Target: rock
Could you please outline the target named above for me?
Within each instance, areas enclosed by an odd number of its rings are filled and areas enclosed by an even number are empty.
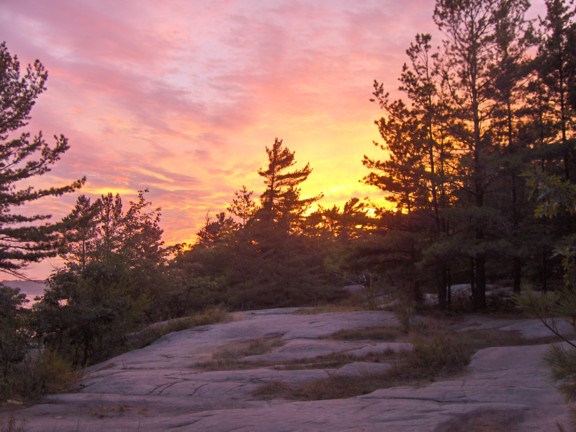
[[[345,365],[339,368],[335,371],[333,375],[338,376],[350,376],[373,375],[382,374],[388,371],[393,366],[390,364],[382,363],[360,362],[354,362]]]
[[[545,327],[541,321],[537,319],[517,319],[513,320],[507,319],[488,319],[486,316],[470,314],[457,326],[457,331],[462,331],[488,329],[497,329],[505,331],[518,331],[525,339],[535,339],[548,337],[552,335],[551,331]],[[549,320],[557,329],[560,334],[570,338],[574,337],[574,327],[569,323],[562,319]]]
[[[265,354],[243,358],[252,361],[302,359],[333,353],[346,353],[361,357],[368,352],[410,348],[409,344],[336,341],[325,338],[340,329],[398,325],[393,313],[385,312],[348,312],[311,315],[295,314],[293,310],[269,310],[236,314],[236,321],[172,333],[143,349],[127,353],[87,369],[78,392],[48,396],[38,403],[17,412],[17,418],[24,418],[26,432],[56,431],[63,432],[142,431],[262,432],[279,431],[291,432],[334,431],[338,432],[423,431],[437,432],[478,430],[493,431],[556,431],[555,421],[567,424],[567,407],[549,379],[549,371],[541,359],[548,345],[488,348],[476,353],[467,371],[462,375],[416,387],[407,386],[378,390],[366,395],[345,399],[302,402],[277,399],[270,401],[260,400],[252,395],[261,384],[279,382],[304,383],[328,376],[357,376],[382,373],[390,366],[385,364],[355,361],[336,369],[314,369],[290,370],[262,366],[261,362],[248,369],[207,371],[197,366],[216,351],[232,344],[264,337],[280,337],[287,343]],[[539,337],[538,322],[534,320],[494,320],[484,316],[470,316],[457,325],[462,328],[496,328],[517,330],[529,337]],[[471,425],[483,425],[484,429],[472,429]]]
[[[349,285],[342,287],[342,290],[347,293],[351,295],[364,295],[366,291],[365,285],[361,285],[357,284],[358,285]]]

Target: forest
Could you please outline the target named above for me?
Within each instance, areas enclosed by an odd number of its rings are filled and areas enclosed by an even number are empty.
[[[424,307],[424,298],[434,296],[437,309],[454,310],[450,286],[469,283],[471,296],[463,310],[481,312],[503,306],[489,295],[492,286],[511,288],[515,294],[527,290],[569,292],[576,281],[576,204],[576,50],[576,8],[571,0],[546,0],[546,16],[528,21],[529,0],[437,0],[432,17],[443,38],[437,42],[428,34],[418,34],[407,50],[397,89],[386,89],[378,80],[373,83],[371,101],[381,109],[382,117],[374,121],[382,139],[373,143],[377,156],[364,156],[365,183],[374,187],[374,197],[383,197],[388,205],[377,209],[369,198],[352,197],[343,205],[323,206],[322,195],[303,197],[302,186],[313,170],[311,163],[297,161],[297,156],[280,137],[264,144],[263,165],[257,172],[265,186],[258,192],[239,185],[227,208],[207,217],[195,244],[165,245],[161,225],[161,211],[147,197],[147,189],[140,190],[136,200],[125,203],[120,195],[106,194],[96,199],[80,194],[73,209],[62,220],[52,221],[44,214],[26,215],[21,209],[44,197],[79,192],[87,179],[74,180],[65,186],[42,189],[21,185],[48,172],[70,146],[63,135],[50,145],[40,133],[19,132],[27,125],[36,100],[46,88],[47,72],[39,60],[23,69],[4,43],[0,47],[0,270],[16,276],[30,263],[58,255],[65,264],[49,277],[47,291],[30,309],[19,290],[0,287],[0,399],[26,392],[15,384],[15,372],[24,367],[28,347],[41,345],[52,356],[50,361],[82,366],[97,363],[121,351],[132,334],[152,323],[187,316],[218,306],[229,311],[332,303],[346,299],[342,286],[360,283],[359,275],[369,275],[371,290],[392,293],[415,309]]]

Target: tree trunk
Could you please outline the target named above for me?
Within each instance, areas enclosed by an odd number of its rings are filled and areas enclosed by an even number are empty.
[[[522,264],[522,260],[518,257],[514,257],[513,260],[513,267],[512,271],[513,275],[513,292],[517,294],[521,292],[521,282]]]
[[[475,266],[473,298],[473,310],[482,310],[486,309],[486,278],[485,267],[486,259],[484,253],[477,253],[475,259]]]
[[[437,270],[437,286],[438,304],[441,309],[445,309],[448,305],[449,301],[448,300],[448,291],[447,289],[448,283],[447,266],[443,263],[439,263]]]

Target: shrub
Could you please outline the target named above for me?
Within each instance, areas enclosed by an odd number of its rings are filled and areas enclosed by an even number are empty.
[[[25,382],[26,392],[26,397],[38,397],[46,394],[63,392],[71,388],[81,377],[81,373],[68,362],[53,351],[49,350],[43,350],[32,363],[29,372],[30,372]]]
[[[346,329],[335,332],[329,337],[339,340],[362,340],[383,341],[394,342],[401,338],[402,334],[402,330],[397,327],[363,327],[365,328]]]
[[[0,396],[3,400],[14,399],[21,399],[26,400],[35,399],[47,394],[60,392],[64,391],[74,385],[80,379],[80,373],[68,362],[63,359],[54,352],[50,350],[30,353],[25,360],[21,362],[12,368],[9,375],[1,388]]]
[[[394,309],[394,312],[396,317],[400,323],[403,331],[406,334],[410,333],[411,327],[415,312],[415,308],[412,302],[401,299],[397,305]]]

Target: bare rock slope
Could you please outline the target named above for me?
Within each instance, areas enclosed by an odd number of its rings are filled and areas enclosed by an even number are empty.
[[[466,372],[458,377],[417,387],[400,387],[378,390],[366,395],[343,399],[302,402],[277,399],[266,401],[253,396],[254,390],[264,383],[276,381],[295,383],[323,378],[330,374],[354,374],[376,371],[386,365],[354,362],[339,369],[321,370],[317,369],[291,370],[259,366],[257,360],[287,361],[315,357],[337,352],[361,356],[369,352],[406,349],[406,344],[380,342],[338,341],[326,338],[338,330],[364,327],[397,325],[394,315],[387,312],[344,312],[309,315],[297,314],[291,309],[238,313],[233,322],[211,325],[169,334],[146,348],[124,354],[88,369],[78,392],[51,396],[17,414],[25,420],[24,431],[92,432],[96,431],[308,432],[315,431],[557,431],[556,421],[567,425],[568,409],[549,378],[549,371],[541,361],[546,345],[487,348],[476,353]],[[283,343],[266,353],[245,358],[256,362],[254,368],[230,370],[208,370],[197,367],[223,347],[260,338],[280,339]],[[489,327],[521,331],[526,338],[535,338],[547,333],[535,320],[492,320],[485,317],[469,317],[458,327],[473,328]]]

